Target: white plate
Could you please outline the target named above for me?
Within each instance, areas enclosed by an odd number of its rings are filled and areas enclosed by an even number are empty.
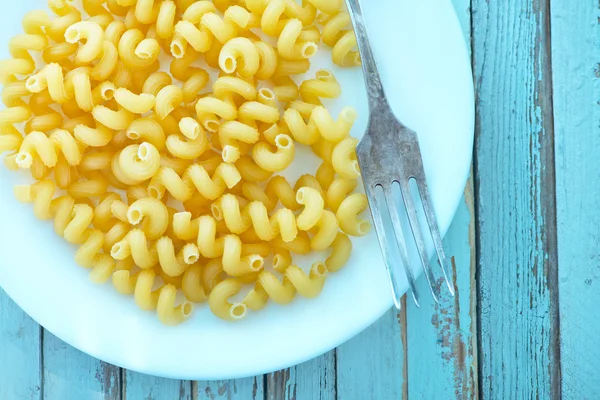
[[[175,378],[198,379],[221,379],[254,375],[286,367],[322,354],[352,337],[379,318],[392,304],[389,286],[375,235],[356,240],[352,259],[345,269],[329,277],[322,294],[315,300],[296,298],[290,306],[282,307],[273,304],[237,323],[226,323],[212,316],[205,305],[198,306],[193,319],[177,327],[162,327],[154,313],[138,310],[132,299],[117,294],[110,285],[96,286],[88,281],[87,272],[73,262],[74,249],[54,234],[50,222],[40,222],[34,218],[31,205],[18,204],[13,197],[12,185],[28,181],[25,175],[12,173],[0,167],[0,286],[34,319],[55,335],[75,347],[98,358],[117,365],[150,374]],[[449,0],[362,0],[366,20],[385,85],[394,109],[401,120],[419,133],[430,189],[441,229],[447,230],[463,192],[471,159],[474,117],[472,80],[468,55],[459,24]],[[333,69],[344,89],[343,98],[331,105],[336,114],[343,105],[352,105],[361,113],[352,135],[361,136],[368,120],[363,79],[360,69],[342,70],[333,67],[327,54],[319,54],[314,66]],[[20,20],[26,11],[44,6],[42,0],[14,1],[0,13],[0,43],[6,44],[10,36],[20,32]],[[4,44],[0,58],[9,57]],[[309,172],[313,173],[318,165],[311,161]],[[422,269],[414,262],[416,273]]]

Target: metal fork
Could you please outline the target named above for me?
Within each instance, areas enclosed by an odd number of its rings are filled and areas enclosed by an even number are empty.
[[[437,303],[439,296],[439,288],[434,283],[434,277],[414,203],[411,196],[410,180],[414,179],[416,183],[442,272],[450,293],[454,296],[454,289],[448,278],[446,271],[447,260],[444,252],[442,240],[433,210],[424,170],[417,134],[399,121],[392,111],[383,88],[367,35],[361,7],[358,0],[346,0],[357,40],[367,90],[370,116],[366,133],[357,148],[357,156],[377,235],[391,283],[395,305],[399,310],[401,294],[397,278],[401,272],[399,263],[391,257],[391,245],[385,231],[381,210],[383,204],[379,204],[376,195],[376,189],[379,185],[383,189],[384,197],[390,215],[397,247],[404,272],[407,277],[415,304],[419,307],[419,298],[410,264],[405,240],[403,236],[399,213],[392,191],[392,184],[397,181],[406,209],[410,226],[418,252],[433,298]]]

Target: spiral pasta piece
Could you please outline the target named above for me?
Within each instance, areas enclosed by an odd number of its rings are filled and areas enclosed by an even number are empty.
[[[292,18],[286,22],[285,26],[279,36],[277,43],[277,48],[279,55],[288,60],[300,60],[309,58],[316,54],[318,47],[316,43],[312,41],[303,41],[300,36],[303,28],[301,21],[295,18]]]
[[[363,212],[368,206],[367,197],[361,193],[355,193],[344,199],[338,208],[336,215],[340,225],[340,228],[346,233],[353,236],[364,236],[370,231],[371,223],[367,220],[357,219],[357,215]]]
[[[145,68],[151,66],[158,58],[160,47],[159,43],[154,39],[148,38],[138,29],[128,29],[121,37],[118,44],[118,50],[120,58],[124,63],[127,66],[131,68]]]
[[[156,242],[156,248],[161,268],[166,274],[172,277],[176,277],[182,275],[187,270],[189,266],[195,264],[199,258],[199,252],[197,246],[192,243],[188,243],[184,246],[176,253],[175,251],[175,247],[171,238],[167,236],[163,236]]]
[[[316,71],[315,78],[305,80],[300,84],[299,89],[300,95],[303,101],[313,104],[321,105],[321,98],[333,99],[338,98],[341,94],[341,86],[330,70],[321,69]]]
[[[252,227],[258,239],[265,241],[270,241],[280,234],[285,243],[291,241],[296,237],[298,232],[295,215],[291,210],[283,208],[278,210],[269,217],[267,207],[261,201],[255,201],[251,202],[242,208],[236,196],[231,194],[225,194],[214,203],[211,208],[214,217],[218,220],[223,220],[228,230],[236,234],[242,234]]]
[[[292,301],[297,292],[304,297],[311,298],[315,297],[322,291],[327,273],[327,269],[324,263],[318,262],[311,267],[309,274],[306,274],[299,266],[292,265],[287,268],[281,282],[273,273],[266,271],[262,271],[258,276],[256,285],[246,296],[242,302],[253,311],[263,309],[269,299],[279,304],[287,304]]]
[[[158,150],[151,143],[143,142],[145,143],[127,146],[119,153],[115,154],[111,163],[112,172],[118,180],[128,185],[134,185],[142,182],[154,177],[160,167],[161,159]]]
[[[210,148],[210,144],[206,136],[204,131],[200,125],[194,118],[184,117],[179,121],[179,128],[182,134],[177,134],[169,135],[166,141],[166,146],[168,150],[172,155],[181,159],[192,160],[199,157]]]
[[[27,169],[32,166],[34,157],[39,157],[46,167],[53,167],[57,164],[59,152],[62,154],[70,165],[78,165],[81,161],[81,152],[77,143],[73,137],[68,131],[62,130],[55,130],[50,136],[46,136],[44,133],[37,131],[32,132],[25,137],[22,142],[17,155],[16,160],[18,167]]]
[[[216,316],[222,319],[230,321],[235,321],[243,319],[247,313],[247,306],[242,302],[238,302],[230,303],[229,298],[238,294],[244,285],[239,281],[234,279],[227,279],[215,285],[208,298],[208,303],[211,310]]]
[[[196,191],[208,199],[215,199],[222,195],[226,188],[233,188],[241,179],[240,174],[234,165],[223,163],[219,165],[211,177],[207,170],[200,163],[196,163],[189,166],[184,173],[183,176],[179,176],[174,170],[168,167],[161,167],[153,177],[148,188],[151,195],[155,198],[162,198],[166,190],[176,199],[180,201],[186,201],[190,199]]]
[[[90,21],[80,21],[68,27],[64,35],[66,41],[69,43],[76,43],[81,41],[85,41],[85,44],[79,48],[75,56],[75,63],[79,65],[89,64],[100,56],[103,50],[104,37],[105,33],[103,28],[96,22]]]
[[[150,117],[137,119],[130,124],[126,131],[127,138],[136,142],[140,141],[152,144],[158,151],[162,151],[166,145],[166,139],[164,130],[159,122]]]
[[[127,219],[130,224],[135,225],[142,224],[141,228],[149,240],[157,239],[165,233],[169,224],[169,216],[167,206],[161,201],[149,197],[145,197],[135,201],[128,207],[127,214]]]
[[[109,279],[114,269],[115,264],[113,259],[106,254],[101,253],[104,240],[104,236],[100,230],[88,228],[93,219],[93,210],[88,204],[76,204],[74,199],[68,196],[64,196],[52,199],[57,186],[52,181],[44,180],[32,185],[15,186],[15,193],[18,200],[22,202],[33,202],[36,216],[46,219],[54,218],[54,231],[70,243],[79,245],[75,255],[75,261],[83,267],[92,269],[90,276],[94,282],[101,283]]]
[[[238,73],[243,77],[251,77],[256,74],[260,66],[260,56],[257,48],[252,40],[242,37],[236,37],[227,41],[220,50],[218,62],[221,70],[228,74]]]
[[[259,139],[260,135],[257,129],[251,126],[238,121],[228,121],[220,125],[218,132],[219,141],[222,146],[222,152],[223,160],[228,163],[233,163],[239,160],[241,153],[241,147],[240,142],[250,144],[256,143]]]
[[[349,14],[345,11],[341,11],[331,16],[328,20],[324,22],[324,26],[322,32],[322,39],[324,43],[332,48],[332,57],[334,64],[345,67],[360,65],[360,57],[358,51],[354,50],[357,45],[356,37],[351,27],[351,22]]]
[[[9,49],[12,59],[6,60],[0,62],[0,81],[4,84],[8,83],[9,78],[19,75],[27,75],[31,73],[35,70],[35,63],[29,51],[41,52],[48,46],[48,40],[44,35],[36,34],[24,34],[13,37],[9,42]]]
[[[81,12],[71,5],[70,5],[68,0],[49,0],[48,5],[52,12],[58,16],[52,20],[45,30],[47,36],[55,42],[60,42],[64,40],[64,35],[67,29],[74,24],[81,21]]]
[[[242,7],[233,5],[235,6],[228,7],[222,18],[217,14],[213,12],[204,13],[201,18],[201,24],[208,29],[221,44],[224,44],[235,37],[239,31],[247,27],[250,20],[250,13]]]
[[[279,202],[285,207],[294,211],[298,210],[300,207],[296,200],[296,195],[294,190],[288,181],[284,178],[282,176],[276,175],[268,181],[264,191],[259,185],[245,181],[242,190],[244,196],[250,201],[260,201],[266,206],[268,210],[273,210]]]
[[[352,243],[348,237],[348,236],[340,232],[339,232],[331,245],[332,250],[330,256],[326,259],[325,264],[329,272],[335,272],[343,268],[349,259],[351,254],[352,248]]]
[[[122,240],[118,242],[112,247],[110,252],[112,257],[116,260],[123,260],[132,257],[136,265],[143,269],[149,269],[154,267],[159,261],[155,243],[148,243],[146,235],[143,230],[135,228],[131,230]]]

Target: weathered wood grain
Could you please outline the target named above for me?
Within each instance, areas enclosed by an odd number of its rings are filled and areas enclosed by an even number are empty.
[[[39,325],[27,315],[0,289],[0,399],[39,399],[42,391],[40,340],[41,331]]]
[[[558,243],[562,393],[564,399],[600,399],[600,346],[597,341],[600,330],[600,308],[597,303],[600,296],[600,259],[598,250],[600,242],[600,214],[598,210],[598,195],[600,191],[600,77],[600,3],[596,0],[552,0],[551,5],[552,47],[552,73],[553,77]]]
[[[337,349],[337,399],[342,400],[367,399],[408,399],[408,389],[406,355],[406,295],[402,301],[402,309],[399,313],[395,308],[385,314],[379,321],[357,336]]]
[[[264,380],[262,376],[248,378],[229,380],[205,381],[200,381],[194,382],[193,391],[196,395],[195,399],[202,400],[263,400],[265,395],[264,388]]]
[[[117,400],[121,398],[121,380],[119,368],[96,359],[68,345],[47,331],[43,332],[43,400],[84,399],[97,400]]]
[[[553,135],[549,41],[549,5],[547,0],[517,0],[509,2],[472,0],[473,60],[477,91],[476,150],[475,168],[478,229],[478,278],[480,389],[483,399],[560,398],[560,366],[558,340],[558,310]]]
[[[453,222],[445,237],[444,243],[446,251],[451,260],[451,275],[456,294],[453,298],[445,288],[445,283],[441,277],[437,283],[441,294],[438,305],[428,294],[429,290],[426,279],[418,280],[418,289],[427,296],[422,296],[421,307],[417,308],[412,301],[407,301],[408,375],[408,389],[409,399],[477,399],[477,385],[476,322],[474,280],[475,272],[474,221],[472,217],[473,203],[472,184],[469,183],[464,201],[460,204]],[[432,261],[433,268],[440,268],[436,261]]]
[[[266,375],[267,400],[278,400],[282,399],[299,400],[336,400],[336,381],[335,350],[329,352],[324,355],[294,367]]]
[[[127,370],[123,370],[122,400],[136,400],[140,399],[149,400],[192,400],[192,382],[179,380],[168,379],[156,377]]]
[[[442,285],[440,292],[443,294],[438,305],[428,296],[422,296],[421,307],[417,308],[412,302],[408,301],[407,320],[408,349],[419,349],[408,352],[408,398],[427,399],[439,398],[448,399],[452,398],[471,399],[478,398],[478,388],[476,312],[476,293],[474,280],[476,268],[475,243],[475,229],[473,184],[471,179],[467,185],[464,198],[445,237],[444,244],[447,254],[451,257],[452,275],[456,296],[452,298]],[[454,0],[453,4],[460,22],[467,46],[470,51],[471,37],[471,23],[470,0]],[[427,294],[429,289],[425,280],[420,278],[418,285],[420,292]],[[433,268],[439,268],[437,261],[432,260]]]

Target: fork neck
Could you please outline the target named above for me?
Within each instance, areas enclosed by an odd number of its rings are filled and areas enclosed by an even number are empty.
[[[376,62],[373,55],[366,29],[361,6],[359,0],[346,0],[355,34],[361,58],[361,62],[369,104],[369,108],[371,112],[385,108],[389,108],[389,104],[383,87],[381,81]]]

